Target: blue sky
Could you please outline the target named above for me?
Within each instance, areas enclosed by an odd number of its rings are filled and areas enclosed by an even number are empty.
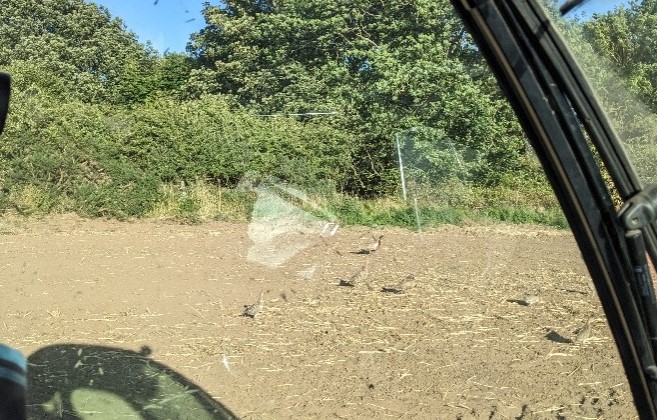
[[[94,3],[105,6],[113,16],[121,18],[129,29],[137,34],[140,42],[144,43],[148,41],[161,53],[168,52],[184,52],[191,33],[199,31],[206,25],[201,12],[204,1],[213,4],[219,4],[220,0],[92,0]],[[610,9],[619,4],[628,2],[628,0],[589,0],[582,6],[574,10],[573,14],[585,13],[589,15],[596,12],[600,13]],[[562,4],[565,0],[559,0],[557,4]]]
[[[577,14],[584,13],[587,15],[591,15],[595,13],[603,13],[607,11],[612,10],[618,6],[624,5],[626,6],[629,2],[629,0],[588,0],[582,5],[572,11],[573,14]],[[557,3],[561,4],[565,3],[565,0],[561,0]]]
[[[204,1],[213,4],[218,4],[218,0],[156,0],[107,0],[86,0],[106,7],[112,16],[121,18],[129,29],[137,34],[140,42],[145,43],[149,40],[154,48],[161,53],[167,52],[184,52],[191,33],[199,31],[206,25],[201,12]]]

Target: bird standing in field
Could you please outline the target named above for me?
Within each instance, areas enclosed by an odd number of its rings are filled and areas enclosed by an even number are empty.
[[[382,287],[381,291],[385,292],[390,293],[400,294],[405,292],[415,278],[412,274],[409,274],[401,280],[397,285],[391,286],[386,286]]]
[[[357,254],[370,254],[375,252],[380,248],[382,239],[384,235],[380,235],[375,241],[365,248],[361,249],[362,250],[352,252],[352,253]]]
[[[245,309],[242,315],[248,317],[255,318],[258,313],[262,310],[264,305],[264,301],[263,297],[265,292],[263,291],[262,291],[257,302],[245,308]]]
[[[580,343],[584,342],[590,338],[592,329],[591,324],[593,317],[589,317],[585,323],[579,330],[574,340],[575,343]]]
[[[370,262],[368,259],[358,272],[355,273],[349,280],[341,279],[339,285],[342,286],[355,287],[357,284],[366,280],[369,274],[369,268]]]

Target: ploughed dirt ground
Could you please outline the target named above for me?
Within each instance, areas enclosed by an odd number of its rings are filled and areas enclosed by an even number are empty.
[[[41,221],[0,220],[0,281],[2,341],[29,355],[30,398],[28,410],[32,418],[223,418],[203,398],[209,397],[243,419],[323,418],[358,419],[384,418],[433,419],[636,419],[631,395],[604,317],[570,232],[534,227],[500,225],[440,228],[419,233],[393,228],[340,227],[333,237],[320,225],[301,228],[271,224],[207,223],[193,226],[157,221],[118,222],[62,216]],[[369,260],[369,276],[354,287],[338,287],[340,279],[349,279]],[[380,290],[410,274],[416,277],[403,294],[387,293]],[[371,256],[350,253],[372,242],[372,235],[384,234],[382,247]],[[241,316],[245,305],[256,302],[263,291],[264,309],[253,319]],[[590,316],[592,329],[587,340],[571,341]],[[528,306],[521,299],[526,292],[538,296],[539,302]]]

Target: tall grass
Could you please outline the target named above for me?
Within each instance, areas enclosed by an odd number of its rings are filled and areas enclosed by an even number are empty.
[[[406,201],[400,198],[361,199],[344,194],[310,194],[302,200],[291,199],[288,195],[280,195],[282,201],[319,219],[336,222],[342,225],[395,226],[416,230],[430,228],[446,224],[459,225],[474,223],[502,222],[540,225],[567,228],[567,223],[553,194],[547,189],[519,191],[505,187],[498,187],[485,189],[464,187],[459,191],[454,183],[442,190],[435,190],[432,196],[426,194],[420,199],[413,197]],[[188,223],[199,223],[207,221],[223,221],[248,222],[254,218],[254,207],[260,196],[257,189],[227,188],[201,180],[188,184],[161,183],[149,210],[139,216]],[[64,196],[60,196],[31,184],[3,196],[0,203],[5,211],[17,212],[23,215],[41,217],[49,214],[74,212],[86,216],[105,216],[102,211],[92,214],[84,211],[82,204]],[[113,213],[111,217],[126,213]]]
[[[544,225],[567,229],[567,223],[553,194],[546,188],[520,191],[502,187],[484,189],[464,187],[460,193],[455,193],[455,185],[451,184],[444,191],[436,190],[434,199],[426,196],[420,200],[413,198],[406,201],[400,198],[361,199],[344,194],[310,194],[302,200],[295,200],[286,195],[278,196],[288,205],[299,209],[319,219],[336,222],[344,225],[397,226],[415,230],[434,227],[446,224],[459,225],[470,223],[502,222]],[[184,186],[167,184],[160,187],[160,200],[146,216],[192,223],[214,220],[237,221],[245,222],[264,215],[254,215],[253,210],[257,200],[262,199],[257,190],[230,189],[200,181]]]

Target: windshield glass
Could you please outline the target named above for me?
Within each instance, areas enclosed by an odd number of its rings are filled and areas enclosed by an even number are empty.
[[[33,418],[383,418],[636,418],[631,395],[598,299],[559,205],[504,95],[449,2],[418,1],[167,1],[0,0],[0,70],[12,75],[14,96],[0,146],[0,218],[4,342],[22,351],[28,359],[28,415]],[[654,88],[655,2],[618,3],[589,1],[557,21],[599,93],[644,182],[653,179]]]
[[[621,1],[615,2],[589,1],[573,10],[560,20],[562,32],[571,49],[594,88],[610,119],[642,183],[648,185],[656,182],[655,144],[657,100],[655,96],[657,79],[657,65],[650,52],[657,41],[655,30],[657,22],[657,4],[653,1]]]

